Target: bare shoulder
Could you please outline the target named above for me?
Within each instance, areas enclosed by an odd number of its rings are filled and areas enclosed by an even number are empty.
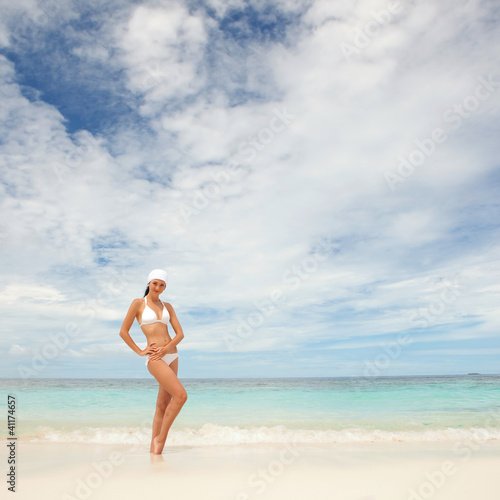
[[[171,304],[167,302],[163,302],[163,303],[169,312],[173,312],[174,310]]]
[[[136,310],[137,310],[141,307],[139,306],[144,303],[144,301],[143,299],[137,298],[132,301],[130,308]]]

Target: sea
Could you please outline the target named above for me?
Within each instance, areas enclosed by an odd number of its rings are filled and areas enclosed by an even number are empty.
[[[420,442],[456,441],[460,440],[491,441],[500,439],[500,375],[475,375],[458,376],[323,378],[181,379],[189,398],[169,432],[168,446],[203,446],[269,443],[317,443]],[[4,415],[0,433],[8,438],[7,411],[17,438],[28,442],[98,443],[115,444],[149,444],[158,386],[154,379],[38,379],[0,379],[1,410]]]

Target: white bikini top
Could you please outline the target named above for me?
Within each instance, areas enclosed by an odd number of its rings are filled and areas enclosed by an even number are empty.
[[[162,317],[158,320],[157,314],[148,306],[146,297],[144,297],[145,305],[144,310],[142,314],[142,323],[139,323],[139,326],[148,325],[155,323],[160,322],[168,326],[168,324],[170,317],[169,313],[164,304],[163,303]]]

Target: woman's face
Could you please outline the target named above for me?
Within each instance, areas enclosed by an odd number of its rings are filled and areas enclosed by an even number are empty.
[[[159,295],[165,290],[166,286],[166,285],[165,281],[157,279],[153,279],[149,284],[149,286],[150,292]]]

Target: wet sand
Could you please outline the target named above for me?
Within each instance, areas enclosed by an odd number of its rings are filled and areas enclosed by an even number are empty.
[[[16,499],[33,500],[113,499],[162,498],[216,500],[303,500],[307,498],[318,500],[415,500],[432,498],[438,500],[497,500],[499,492],[500,442],[473,443],[443,443],[435,444],[405,443],[349,445],[251,445],[194,447],[178,446],[167,447],[161,456],[153,456],[143,446],[119,445],[19,443],[17,453]]]

